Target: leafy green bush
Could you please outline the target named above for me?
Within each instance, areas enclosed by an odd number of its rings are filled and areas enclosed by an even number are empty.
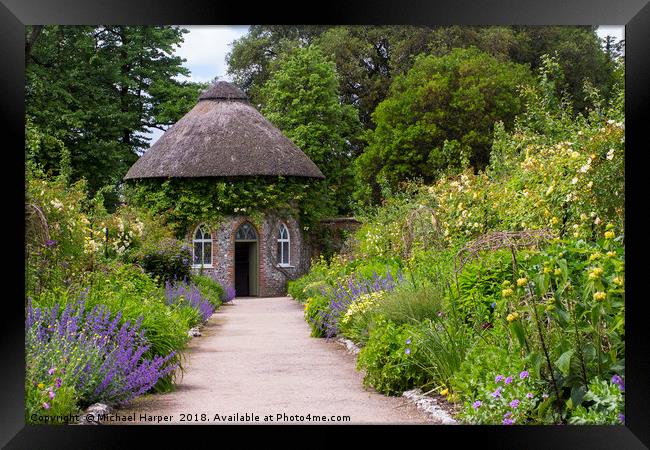
[[[400,395],[403,391],[422,384],[426,381],[425,375],[414,362],[420,347],[411,345],[415,330],[409,325],[397,325],[384,319],[378,319],[377,323],[372,328],[366,345],[361,349],[357,362],[357,369],[365,371],[364,380],[364,386],[372,386],[375,390],[388,395]]]
[[[408,283],[403,283],[402,285],[378,299],[373,310],[376,315],[381,315],[391,322],[398,324],[408,323],[415,324],[419,323],[426,319],[433,319],[444,310],[445,296],[444,288],[433,283],[429,283],[418,286],[414,286]]]
[[[312,329],[311,336],[316,337],[324,337],[326,333],[326,314],[330,306],[330,302],[328,298],[321,295],[310,297],[305,304],[304,314],[305,318]]]
[[[207,298],[214,307],[217,308],[222,304],[225,294],[223,287],[211,277],[203,275],[192,275],[192,281],[199,289],[203,297]]]
[[[172,282],[184,280],[189,280],[191,276],[191,257],[189,248],[181,242],[172,238],[167,238],[151,247],[143,248],[137,258],[139,264],[148,274],[157,279],[161,285],[168,281]]]
[[[585,394],[583,404],[579,405],[573,412],[568,423],[578,425],[593,424],[602,425],[625,424],[624,409],[624,385],[621,380],[619,383],[610,382],[597,378],[590,382],[587,394]],[[613,380],[617,381],[614,376]]]

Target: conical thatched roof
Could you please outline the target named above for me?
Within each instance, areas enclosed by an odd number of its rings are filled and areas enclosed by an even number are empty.
[[[244,92],[230,82],[218,81],[202,93],[196,106],[165,132],[127,172],[125,179],[168,177],[212,177],[269,175],[325,178],[317,166],[292,142],[250,104]]]

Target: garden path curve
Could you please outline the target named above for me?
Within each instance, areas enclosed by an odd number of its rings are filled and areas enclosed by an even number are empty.
[[[402,397],[387,397],[362,387],[362,374],[355,370],[355,357],[335,342],[309,337],[310,330],[303,318],[303,306],[288,297],[274,298],[236,298],[232,305],[222,306],[201,330],[203,336],[191,339],[186,353],[185,372],[174,393],[147,395],[136,399],[128,406],[117,411],[120,416],[128,415],[135,416],[136,422],[141,423],[140,415],[173,416],[170,423],[198,423],[194,422],[180,422],[181,414],[206,415],[206,424],[225,423],[247,423],[241,419],[246,413],[259,416],[259,424],[269,414],[277,424],[277,414],[283,415],[279,422],[299,424],[320,422],[294,420],[289,416],[350,416],[349,422],[334,423],[435,423]],[[217,413],[224,420],[213,420]]]

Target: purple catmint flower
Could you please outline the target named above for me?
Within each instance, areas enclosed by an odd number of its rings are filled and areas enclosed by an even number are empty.
[[[55,382],[54,384],[55,388],[59,389],[61,386],[62,382],[61,378],[56,378]]]
[[[501,392],[502,388],[500,387],[498,387],[495,391],[491,393],[491,396],[495,398],[497,398],[501,397]]]
[[[620,391],[625,392],[625,387],[624,380],[618,375],[614,375],[613,377],[612,375],[611,382],[614,384],[618,385]]]
[[[519,379],[524,379],[529,377],[529,372],[525,370],[521,372],[519,376],[521,378]]]
[[[504,383],[507,385],[511,383],[512,383],[513,379],[513,377],[512,376],[509,376],[505,379]]]
[[[502,375],[497,375],[495,378],[495,382],[497,382],[497,383],[503,380],[504,378],[504,376]]]
[[[479,400],[475,401],[472,405],[472,406],[475,410],[479,410],[478,409],[482,404],[483,403]]]
[[[535,396],[531,393],[527,393],[526,396],[526,398],[531,399]]]
[[[520,403],[521,402],[517,399],[513,399],[509,404],[510,407],[514,409],[518,407]]]
[[[502,422],[503,425],[512,425],[514,424],[514,420],[509,418],[504,418]]]
[[[56,240],[47,240],[45,243],[46,248],[52,248],[56,246],[57,242]]]

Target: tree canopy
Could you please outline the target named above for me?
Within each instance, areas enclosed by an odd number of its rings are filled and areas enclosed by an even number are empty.
[[[446,56],[421,55],[408,73],[394,78],[389,95],[376,109],[372,116],[376,128],[367,132],[368,146],[356,162],[359,196],[367,200],[370,194],[376,201],[380,193],[379,185],[383,180],[394,190],[400,181],[417,178],[430,182],[449,170],[462,169],[465,164],[481,170],[488,164],[494,123],[500,121],[510,126],[522,108],[522,102],[518,94],[518,87],[532,80],[528,69],[524,66],[509,62],[503,62],[475,48],[454,50]]]
[[[350,105],[341,104],[338,96],[339,82],[334,63],[326,59],[321,50],[315,46],[298,48],[279,59],[274,64],[275,69],[268,80],[258,92],[263,105],[261,112],[310,157],[327,178],[323,184],[323,206],[333,214],[349,211],[349,200],[352,189],[350,167],[352,160],[352,140],[361,132],[361,126],[355,108]]]
[[[177,80],[178,76],[190,73],[182,65],[183,60],[174,54],[175,47],[181,43],[187,30],[174,26],[46,26],[42,27],[26,27],[26,108],[28,135],[27,160],[45,172],[58,173],[63,149],[68,151],[72,180],[86,178],[91,194],[108,185],[116,186],[131,165],[148,146],[149,139],[146,135],[151,128],[164,129],[179,119],[195,102],[202,85]]]

